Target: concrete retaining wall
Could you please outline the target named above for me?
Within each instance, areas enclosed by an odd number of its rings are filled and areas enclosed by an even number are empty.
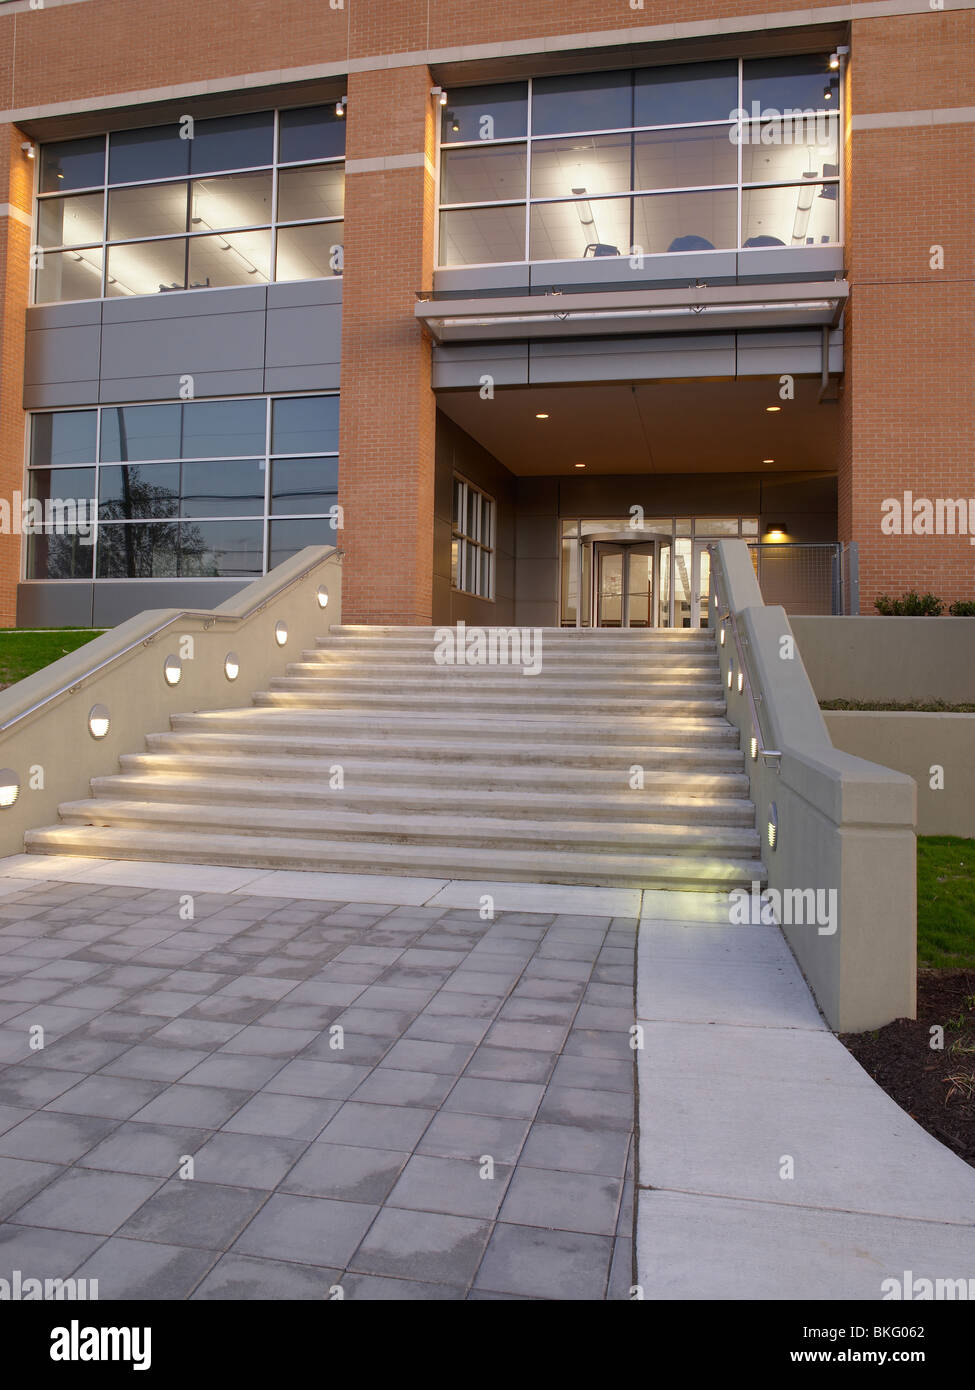
[[[793,616],[790,621],[818,700],[842,699],[884,702],[930,701],[939,699],[949,703],[975,702],[975,619],[952,617],[876,617],[866,616]]]

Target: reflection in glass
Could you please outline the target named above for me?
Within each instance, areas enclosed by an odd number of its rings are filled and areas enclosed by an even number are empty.
[[[316,106],[282,111],[279,115],[279,162],[285,162],[340,157],[345,154],[346,120],[337,116],[333,106]]]
[[[54,303],[97,298],[101,297],[103,252],[101,246],[80,251],[44,252],[35,274],[34,298],[36,303]]]
[[[690,64],[640,70],[635,74],[634,121],[635,126],[671,125],[729,119],[738,105],[738,61],[731,61]]]
[[[335,396],[320,397],[297,397],[274,400],[272,408],[272,452],[276,454],[317,454],[337,451],[339,438],[339,398]]]
[[[33,415],[31,429],[31,465],[64,465],[78,463],[94,463],[96,455],[97,412],[93,410],[46,412]]]
[[[325,513],[337,501],[338,479],[338,457],[325,458],[275,459],[272,468],[271,513],[283,515]]]
[[[118,465],[102,466],[99,472],[99,519],[114,521],[173,517],[177,515],[179,494],[179,464],[161,464]]]
[[[277,220],[281,222],[304,221],[320,218],[341,217],[344,211],[344,165],[319,165],[310,167],[282,170],[279,175]]]
[[[163,405],[106,407],[102,410],[101,433],[101,460],[106,461],[134,461],[179,458],[180,404]]]
[[[828,54],[808,56],[795,56],[746,60],[743,64],[743,82],[742,105],[748,115],[752,114],[753,106],[756,102],[760,113],[768,110],[776,112],[839,109],[839,72],[829,70]]]
[[[741,127],[742,161],[742,179],[744,183],[794,181],[835,177],[838,172],[838,122],[835,118],[818,115],[794,121],[765,123],[748,121]]]
[[[589,196],[629,191],[631,184],[632,137],[628,135],[576,136],[564,139],[537,141],[532,146],[531,190],[532,197],[565,197],[580,189]]]
[[[729,126],[707,126],[678,131],[639,133],[634,138],[634,186],[639,189],[702,187],[737,183],[737,149],[729,139]]]
[[[189,244],[189,289],[268,283],[270,276],[271,232],[267,230],[255,232],[239,232],[192,238]]]
[[[523,83],[495,84],[463,89],[451,95],[441,117],[441,138],[443,143],[479,140],[485,141],[526,135],[527,111],[527,83]]]
[[[27,578],[33,580],[58,579],[92,579],[94,551],[93,537],[84,537],[78,534],[60,534],[53,530],[30,534],[27,539]]]
[[[251,167],[255,168],[271,164],[273,157],[273,116],[271,112],[259,113],[195,121],[193,140],[188,142],[191,148],[191,172],[196,174]]]
[[[39,192],[65,192],[76,189],[103,185],[105,180],[105,140],[103,136],[43,145],[40,152],[40,169]]]
[[[185,522],[179,523],[179,577],[231,577],[263,573],[263,521],[221,520],[223,521]]]
[[[182,233],[187,230],[187,183],[172,183],[114,189],[109,192],[108,235],[109,240],[131,240],[141,237],[151,237]]]
[[[178,177],[189,172],[190,141],[180,137],[181,125],[176,122],[161,126],[114,132],[109,135],[109,184],[115,184]]]
[[[525,257],[525,204],[443,212],[440,221],[440,263],[446,266],[457,265],[523,261]]]
[[[323,224],[312,224],[278,229],[275,279],[280,282],[330,277],[343,274],[344,222],[331,222]]]
[[[100,525],[98,529],[96,573],[98,578],[177,578],[178,522],[155,522]]]
[[[560,76],[534,79],[532,93],[532,132],[536,135],[629,128],[632,124],[633,95],[631,74],[627,72],[611,72],[565,77]]]
[[[266,440],[266,403],[263,399],[200,401],[185,403],[182,407],[182,440],[180,454],[183,459],[202,459],[220,457],[264,455]]]
[[[185,517],[261,516],[264,512],[265,484],[264,459],[206,462],[201,461],[185,462],[182,467],[181,499],[180,512]]]
[[[38,202],[38,244],[42,246],[75,246],[93,242],[102,243],[103,237],[104,193],[93,193],[64,198],[47,199]]]
[[[108,249],[106,297],[141,295],[186,289],[186,240],[181,239],[154,241],[113,246]]]
[[[48,514],[44,519],[56,522],[62,517],[67,524],[87,523],[94,510],[95,470],[90,468],[32,469],[28,480],[29,494],[31,498],[48,505]]]
[[[470,147],[444,152],[442,160],[442,201],[446,203],[474,203],[489,200],[524,199],[526,182],[526,145],[520,144],[494,144],[484,148]]]

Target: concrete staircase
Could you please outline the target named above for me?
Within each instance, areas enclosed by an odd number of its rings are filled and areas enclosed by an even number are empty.
[[[434,628],[337,626],[246,708],[177,715],[169,732],[148,735],[146,752],[122,756],[120,774],[93,778],[90,799],[60,806],[61,824],[28,833],[25,846],[32,853],[494,880],[713,890],[765,878],[737,730],[727,721],[711,632],[543,629],[541,673],[527,677],[519,666],[445,666],[436,664]],[[643,768],[643,788],[631,787],[633,767]]]

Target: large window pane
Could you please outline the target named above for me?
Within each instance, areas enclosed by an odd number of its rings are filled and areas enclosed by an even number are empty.
[[[230,286],[266,283],[270,280],[271,231],[220,234],[190,239],[189,253],[189,288]]]
[[[179,488],[179,464],[107,465],[99,470],[99,516],[101,520],[116,521],[176,517],[178,510]]]
[[[180,405],[174,403],[162,405],[107,407],[102,410],[101,436],[101,460],[106,461],[132,461],[177,459],[179,455],[180,429]]]
[[[185,232],[187,228],[187,183],[178,183],[128,187],[109,191],[108,240],[133,240],[137,238],[171,235]]]
[[[328,517],[288,520],[273,520],[270,525],[269,552],[269,568],[274,568],[308,546],[336,544],[337,533],[331,526]]]
[[[754,246],[835,244],[838,238],[837,214],[838,204],[838,186],[809,183],[797,186],[747,190],[743,191],[742,224],[743,245]]]
[[[332,277],[343,273],[344,259],[344,222],[327,222],[278,229],[277,237],[276,268],[275,279],[280,282]]]
[[[758,114],[767,111],[777,113],[808,110],[830,110],[839,108],[839,72],[829,70],[828,55],[746,60],[743,64],[743,88],[742,105],[747,115],[751,115],[757,102]]]
[[[277,459],[273,462],[271,508],[272,514],[288,515],[327,512],[337,499],[338,479],[338,458]]]
[[[339,396],[280,398],[272,403],[272,452],[276,454],[313,454],[338,451],[339,431]]]
[[[255,455],[263,455],[266,447],[266,403],[263,399],[252,400],[208,401],[187,403],[182,406],[182,439],[181,456],[185,459],[200,459]]]
[[[103,242],[104,193],[76,195],[72,197],[47,199],[38,202],[38,244],[43,247],[54,246],[74,246]]]
[[[186,517],[262,516],[264,512],[265,488],[264,459],[248,459],[216,462],[185,462],[182,467],[182,491],[181,514]]]
[[[639,189],[694,187],[737,183],[737,148],[729,139],[730,126],[692,128],[686,130],[636,134],[634,138],[634,186]]]
[[[345,119],[336,115],[334,106],[316,106],[281,112],[279,118],[279,161],[284,162],[339,157],[345,154]]]
[[[195,181],[191,186],[190,209],[190,230],[195,232],[219,230],[225,228],[268,225],[271,221],[272,191],[272,173],[246,174]]]
[[[191,172],[195,174],[269,165],[273,162],[273,118],[271,112],[217,118],[195,122],[193,141],[188,142],[191,148]]]
[[[524,198],[526,187],[526,144],[492,144],[484,148],[470,147],[444,152],[442,159],[441,200],[445,203],[475,203],[489,200],[496,201]]]
[[[176,122],[160,126],[112,133],[109,138],[109,183],[114,184],[176,177],[189,173],[190,141],[180,137],[181,125]]]
[[[100,525],[98,529],[96,573],[98,578],[177,578],[178,522],[156,522]]]
[[[183,290],[186,286],[186,240],[182,238],[174,240],[153,241],[109,247],[106,283],[106,297],[142,295],[174,290]]]
[[[734,248],[737,243],[737,194],[735,190],[728,191],[681,193],[634,199],[634,244],[648,254]]]
[[[576,201],[533,205],[531,212],[531,260],[581,259],[589,256],[608,256],[627,253],[630,246],[630,199],[609,199],[594,201],[582,197]]]
[[[445,266],[499,262],[519,262],[525,259],[525,204],[483,208],[441,213],[439,261]]]
[[[224,520],[203,522],[181,522],[179,526],[179,577],[233,577],[241,575],[255,575],[263,572],[263,521]]]
[[[39,192],[66,192],[71,190],[103,185],[105,180],[105,136],[42,145]]]
[[[308,220],[329,217],[342,217],[344,210],[344,165],[319,165],[284,170],[279,173],[277,220],[281,222]]]
[[[80,464],[95,463],[96,453],[97,412],[93,410],[80,411],[65,411],[37,414],[32,417],[30,462],[32,466]]]
[[[35,302],[40,303],[95,299],[100,298],[102,291],[102,267],[103,251],[101,246],[80,251],[45,252],[35,274]]]
[[[449,95],[448,105],[443,110],[441,120],[442,143],[478,140],[486,141],[526,135],[527,107],[527,83],[510,83],[489,85],[463,89]]]
[[[44,519],[56,521],[62,516],[69,522],[77,519],[83,522],[88,519],[90,506],[94,499],[95,473],[93,468],[32,469],[28,477],[29,494],[31,498],[55,507],[58,515],[50,515]]]
[[[741,127],[742,157],[742,178],[744,183],[794,181],[809,178],[835,177],[838,171],[838,119],[820,115],[794,121],[762,123],[749,121]]]
[[[738,63],[732,60],[723,62],[688,64],[639,70],[635,75],[634,108],[634,125],[639,126],[669,125],[729,119],[738,105]]]
[[[29,535],[27,542],[27,578],[33,580],[64,579],[88,579],[92,578],[94,552],[93,537],[84,537],[77,534],[60,534],[53,530]]]
[[[632,138],[629,134],[604,136],[580,136],[557,140],[535,141],[532,147],[531,192],[534,197],[563,197],[579,190],[590,196],[629,191],[631,187],[631,160]]]
[[[631,72],[615,72],[579,76],[542,78],[534,80],[532,94],[532,133],[538,135],[629,128],[632,124],[633,90]]]

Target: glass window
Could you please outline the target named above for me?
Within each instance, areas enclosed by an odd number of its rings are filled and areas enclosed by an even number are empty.
[[[61,502],[66,504],[74,517],[79,518],[78,507],[79,502],[85,510],[81,520],[86,519],[88,506],[94,500],[95,484],[95,468],[43,468],[31,470],[28,481],[30,498],[43,502]]]
[[[446,203],[471,203],[517,199],[525,199],[527,147],[523,143],[514,145],[494,144],[486,148],[468,147],[444,152],[442,163],[442,200]]]
[[[39,189],[40,193],[61,192],[103,185],[105,180],[105,136],[84,139],[43,145],[41,149],[41,164]]]
[[[500,262],[519,262],[525,259],[525,206],[521,205],[489,207],[440,213],[440,263],[446,266]]]
[[[262,574],[264,566],[263,545],[263,521],[221,520],[220,521],[184,522],[179,523],[179,577],[217,578]]]
[[[737,183],[737,148],[729,139],[730,126],[702,126],[679,131],[641,133],[634,136],[634,187],[643,190],[662,188],[701,187]]]
[[[806,184],[795,186],[748,189],[743,192],[742,219],[743,246],[793,246],[835,244],[838,238],[838,185]]]
[[[265,464],[263,459],[258,459],[185,462],[182,467],[181,501],[180,514],[185,517],[263,516],[264,512],[265,490]]]
[[[27,578],[33,580],[64,579],[92,579],[94,551],[93,537],[84,537],[77,534],[63,533],[52,529],[30,534],[27,539]]]
[[[737,191],[733,189],[725,191],[680,193],[638,198],[634,200],[634,244],[647,253],[678,252],[734,248],[737,243]]]
[[[175,404],[111,407],[103,408],[101,427],[101,460],[106,461],[130,461],[179,459],[181,405]]]
[[[343,246],[344,240],[344,222],[330,222],[281,228],[277,235],[276,266],[275,279],[280,282],[322,278],[343,274],[344,262]]]
[[[190,197],[190,230],[194,232],[216,231],[225,228],[269,225],[271,218],[272,188],[272,173],[267,173],[233,175],[192,182]]]
[[[36,414],[32,417],[30,466],[84,464],[95,463],[96,456],[97,410],[65,411]]]
[[[626,254],[633,243],[631,237],[631,218],[632,202],[629,198],[592,200],[581,198],[576,201],[534,204],[531,210],[531,228],[530,255],[532,260],[563,260]]]
[[[536,142],[532,146],[531,191],[532,197],[563,197],[579,192],[592,196],[603,194],[630,191],[631,185],[632,135],[611,135],[607,136],[582,136]]]
[[[127,187],[109,191],[108,240],[127,240],[181,233],[187,231],[187,183],[178,183]]]
[[[336,532],[327,517],[275,520],[270,523],[269,552],[268,567],[274,568],[306,547],[332,544],[336,543]]]
[[[273,402],[272,425],[272,452],[276,454],[307,454],[329,452],[337,452],[339,437],[339,398],[335,396],[303,397],[277,399]]]
[[[441,120],[441,136],[443,144],[477,140],[483,141],[523,136],[527,133],[527,83],[509,83],[461,89],[455,93],[449,93],[448,105],[443,110]]]
[[[189,288],[220,287],[267,283],[270,279],[271,233],[267,231],[239,232],[191,238],[189,244],[189,281]]]
[[[459,476],[455,476],[452,531],[451,580],[454,588],[485,598],[494,598],[494,500]]]
[[[556,134],[566,132],[623,129],[632,127],[633,95],[632,76],[630,72],[611,72],[569,77],[551,77],[535,79],[532,89],[532,134],[537,135]]]
[[[264,455],[266,446],[266,403],[264,399],[201,401],[184,404],[182,408],[182,436],[181,457],[185,459],[200,459],[255,455]]]
[[[189,173],[190,140],[181,137],[182,126],[176,122],[162,126],[110,133],[109,139],[109,184],[116,184],[178,177]]]
[[[341,157],[345,152],[345,119],[337,116],[333,106],[316,106],[282,111],[279,117],[279,161],[283,163]]]
[[[37,241],[41,247],[72,246],[103,242],[104,193],[75,195],[71,197],[46,199],[38,203],[38,224]]]
[[[178,536],[178,522],[157,522],[99,525],[96,552],[96,577],[101,578],[177,578]]]
[[[738,62],[731,60],[722,62],[687,64],[639,70],[635,75],[634,110],[634,125],[639,126],[671,125],[732,119],[738,105]]]
[[[44,252],[35,274],[34,298],[36,303],[63,302],[99,298],[101,294],[103,250],[100,246],[80,251]]]
[[[326,458],[276,459],[272,466],[271,513],[285,515],[327,512],[337,499],[338,481],[338,460],[335,456]]]
[[[839,72],[829,70],[828,54],[812,56],[795,56],[766,59],[745,60],[743,64],[742,107],[750,116],[756,103],[759,112],[784,113],[788,111],[839,109]]]
[[[178,239],[126,244],[108,247],[105,297],[122,297],[186,289],[186,240]]]
[[[271,112],[224,117],[195,122],[193,139],[187,142],[190,146],[190,168],[192,173],[197,174],[242,168],[253,168],[269,165],[273,162],[273,116]]]
[[[344,166],[332,164],[282,170],[279,175],[277,218],[279,222],[301,221],[342,216],[344,212]]]
[[[835,177],[838,172],[838,119],[819,114],[795,121],[749,122],[742,126],[742,183],[792,182],[803,180]]]
[[[178,511],[179,489],[179,465],[175,463],[160,464],[114,465],[102,466],[99,470],[98,512],[101,520],[119,521],[124,520],[175,517]]]

